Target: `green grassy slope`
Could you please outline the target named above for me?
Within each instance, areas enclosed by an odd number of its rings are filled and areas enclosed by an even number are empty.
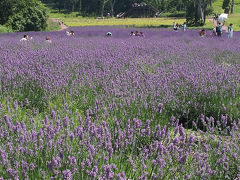
[[[219,13],[223,13],[222,4],[223,4],[223,0],[215,0],[214,4],[213,2],[213,6],[214,12],[221,14]],[[240,0],[235,0],[234,14],[235,13],[240,13]]]

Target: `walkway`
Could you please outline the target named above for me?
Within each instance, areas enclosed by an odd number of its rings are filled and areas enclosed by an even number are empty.
[[[68,28],[66,25],[61,23],[60,28],[58,31],[63,31]],[[59,22],[59,19],[52,19],[52,22],[59,24],[60,20]]]

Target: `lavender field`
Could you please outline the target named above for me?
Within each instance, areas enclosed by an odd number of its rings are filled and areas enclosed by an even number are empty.
[[[75,28],[75,37],[66,36],[64,32],[35,32],[29,33],[33,40],[26,42],[19,42],[24,33],[0,34],[0,179],[81,179],[85,180],[100,179],[105,180],[150,179],[240,179],[240,32],[235,32],[233,39],[212,37],[201,38],[196,31],[180,32],[176,33],[168,30],[150,29],[142,29],[146,37],[129,37],[130,31],[136,29],[127,29],[108,27]],[[104,34],[109,31],[113,32],[113,37],[105,37]],[[46,35],[51,37],[52,43],[44,42]]]

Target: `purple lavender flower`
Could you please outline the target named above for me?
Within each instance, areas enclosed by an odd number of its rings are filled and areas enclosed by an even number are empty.
[[[62,178],[66,180],[72,180],[72,174],[70,170],[68,168],[66,171],[65,169],[62,173]]]
[[[158,110],[157,111],[158,113],[162,113],[163,105],[164,104],[160,103],[158,105]]]

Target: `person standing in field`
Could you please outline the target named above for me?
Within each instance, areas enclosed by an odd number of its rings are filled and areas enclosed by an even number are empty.
[[[173,26],[173,30],[176,31],[177,31],[176,21],[175,23],[174,21]]]
[[[228,36],[229,38],[233,38],[233,26],[232,28],[233,24],[231,23],[228,27]]]
[[[185,33],[186,29],[186,22],[184,22],[182,26],[182,29]]]
[[[221,37],[222,35],[222,27],[225,25],[223,24],[225,23],[221,24],[220,21],[216,27],[216,30],[217,36]]]

